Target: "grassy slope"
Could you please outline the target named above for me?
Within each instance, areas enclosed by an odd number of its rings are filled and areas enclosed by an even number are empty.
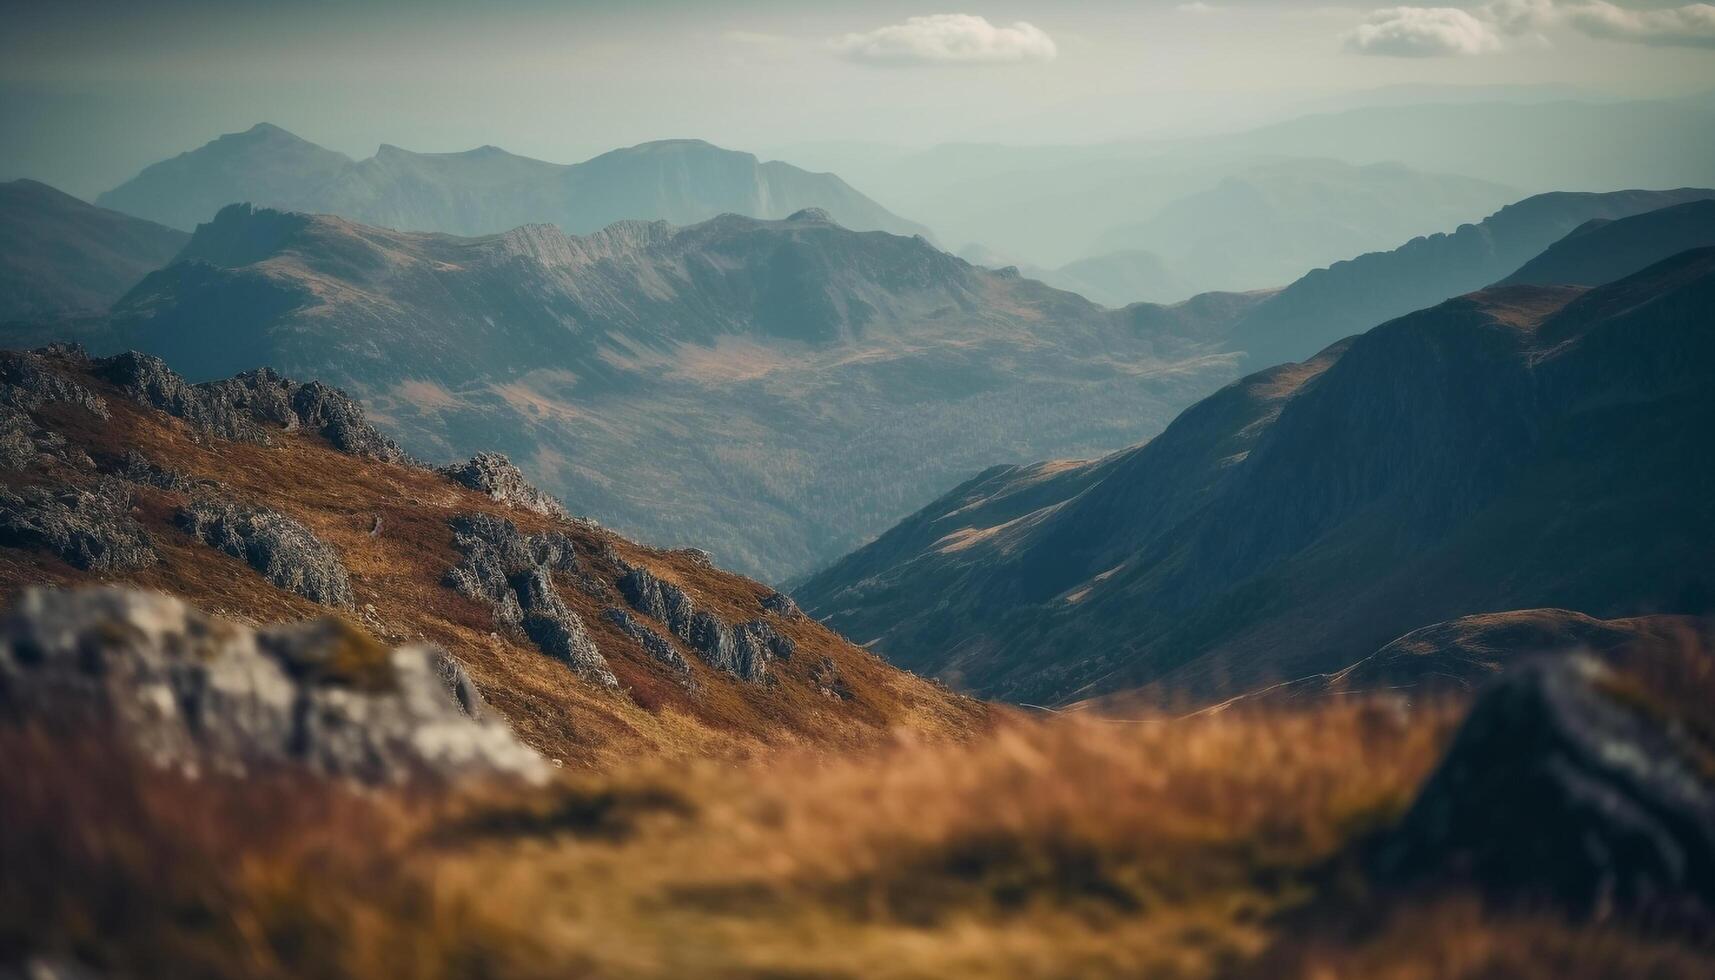
[[[230,493],[297,518],[339,551],[351,574],[362,626],[389,642],[425,638],[460,657],[488,698],[528,742],[571,766],[604,767],[639,754],[744,756],[764,747],[797,744],[850,745],[874,740],[896,726],[928,735],[962,735],[983,724],[987,708],[887,665],[807,618],[778,624],[799,646],[795,657],[772,667],[780,685],[741,684],[691,658],[699,690],[693,694],[602,617],[601,610],[620,598],[595,599],[569,583],[560,591],[582,618],[629,694],[615,697],[588,685],[521,638],[495,634],[490,612],[440,584],[444,573],[459,562],[448,520],[456,514],[484,511],[502,514],[528,532],[548,528],[550,519],[500,505],[433,472],[344,456],[309,436],[279,435],[271,447],[203,439],[175,419],[139,406],[92,378],[78,380],[106,396],[113,418],[105,423],[79,408],[54,403],[37,415],[101,462],[135,448],[158,465],[224,484]],[[185,495],[136,486],[136,513],[163,552],[164,563],[114,579],[183,596],[209,611],[259,623],[324,615],[324,608],[270,585],[243,563],[201,545],[173,526],[174,513]],[[607,547],[688,589],[699,604],[731,623],[761,617],[758,599],[771,591],[752,581],[701,565],[687,555],[645,549],[608,532],[565,524],[586,567],[610,584],[622,573],[602,554]],[[37,583],[73,585],[95,577],[40,553],[0,548],[0,595]],[[854,697],[836,702],[821,694],[807,677],[824,656],[833,660]],[[5,482],[72,477],[33,471],[0,475]]]

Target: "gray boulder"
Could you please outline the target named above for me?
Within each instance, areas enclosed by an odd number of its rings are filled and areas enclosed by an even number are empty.
[[[130,514],[131,498],[123,484],[106,480],[91,487],[28,487],[15,491],[0,489],[0,545],[46,551],[77,568],[96,571],[120,571],[144,567],[159,561],[159,555],[149,535]]]
[[[330,619],[258,630],[211,618],[173,597],[133,590],[94,588],[75,591],[29,590],[0,629],[0,715],[70,733],[109,728],[151,763],[187,771],[244,774],[286,765],[366,784],[396,784],[419,778],[506,777],[542,781],[549,772],[542,759],[483,707],[473,688],[462,703],[453,690],[469,681],[445,653],[425,645],[387,649],[343,621]]]
[[[222,552],[245,561],[271,583],[322,604],[342,608],[351,608],[355,602],[347,572],[337,553],[302,523],[274,511],[204,496],[194,500],[177,514],[179,526],[193,537]]]
[[[617,680],[587,630],[580,616],[569,608],[553,583],[552,573],[578,574],[579,570],[572,540],[557,532],[524,536],[510,520],[482,513],[456,516],[451,522],[455,545],[465,558],[446,573],[444,584],[469,598],[484,603],[492,610],[497,626],[521,631],[543,652],[567,663],[584,679],[605,687],[618,687]]]
[[[1715,787],[1709,745],[1697,743],[1683,722],[1662,714],[1628,681],[1589,656],[1573,655],[1527,664],[1504,676],[1477,701],[1442,762],[1402,822],[1377,849],[1376,866],[1383,878],[1411,882],[1455,881],[1475,885],[1493,899],[1530,905],[1549,903],[1595,919],[1614,913],[1715,921]]]
[[[440,472],[462,485],[483,493],[495,500],[509,506],[519,507],[550,517],[569,519],[570,515],[558,500],[528,482],[521,472],[505,455],[497,453],[479,453],[467,461],[441,468]]]

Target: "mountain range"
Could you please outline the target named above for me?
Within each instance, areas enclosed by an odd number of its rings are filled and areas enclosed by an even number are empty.
[[[1283,161],[1316,160],[1358,168],[1379,164],[1400,164],[1433,181],[1433,175],[1457,175],[1517,189],[1515,197],[1554,191],[1596,191],[1627,187],[1715,186],[1715,99],[1594,100],[1569,97],[1580,93],[1500,93],[1488,102],[1445,88],[1395,93],[1422,102],[1361,105],[1314,113],[1251,129],[1182,138],[1158,138],[1077,145],[948,144],[920,150],[837,145],[792,147],[790,158],[835,170],[900,212],[930,225],[948,242],[978,242],[1019,262],[1054,268],[1100,251],[1095,242],[1114,226],[1144,221],[1175,202]],[[1382,201],[1378,222],[1414,213],[1417,201]],[[1423,234],[1444,226],[1445,215],[1406,233]],[[1244,283],[1242,289],[1283,285],[1281,280]],[[1479,207],[1453,221],[1474,220],[1487,210]]]
[[[1215,294],[1182,306],[1108,310],[1018,275],[979,269],[918,239],[845,229],[817,210],[770,222],[729,215],[688,227],[624,221],[582,238],[543,224],[478,238],[388,231],[333,217],[233,206],[199,229],[176,263],[149,276],[114,307],[111,332],[92,346],[149,350],[198,381],[227,375],[253,364],[332,380],[359,395],[377,419],[415,454],[440,459],[495,447],[585,513],[654,542],[709,547],[730,567],[777,580],[825,564],[996,456],[1018,458],[1121,446],[1234,372],[1217,338],[1256,297]]]
[[[489,145],[460,153],[417,153],[384,144],[372,158],[356,161],[265,122],[153,165],[96,200],[100,205],[188,231],[209,220],[226,204],[241,203],[330,214],[385,228],[469,235],[491,234],[532,223],[554,224],[571,233],[591,233],[619,220],[660,220],[687,226],[727,212],[774,220],[809,207],[820,207],[851,228],[928,235],[927,229],[899,218],[831,174],[819,174],[695,140],[666,140],[615,150],[578,164],[565,165],[521,157]]]
[[[1682,203],[1715,198],[1715,189],[1684,188],[1670,191],[1618,191],[1602,193],[1548,193],[1534,196],[1504,207],[1479,222],[1410,241],[1390,251],[1370,253],[1312,271],[1258,305],[1235,326],[1229,343],[1256,367],[1305,358],[1337,340],[1405,313],[1512,277],[1547,248],[1587,222],[1628,217]],[[1561,281],[1549,276],[1544,284]]]
[[[1142,446],[1092,461],[997,467],[983,473],[793,591],[808,611],[896,662],[990,696],[1057,705],[1151,686],[1167,697],[1205,701],[1308,674],[1339,670],[1411,629],[1473,613],[1559,606],[1606,618],[1649,612],[1703,613],[1715,606],[1715,569],[1701,543],[1715,533],[1715,470],[1702,447],[1715,416],[1707,375],[1715,363],[1708,311],[1715,302],[1715,248],[1685,252],[1598,288],[1512,284],[1452,299],[1334,344],[1311,358],[1254,373],[1196,404]],[[1628,272],[1632,256],[1615,252],[1613,272]]]
[[[0,184],[0,321],[33,319],[103,311],[147,274],[171,261],[190,238],[184,232],[93,206],[36,181],[21,179]]]

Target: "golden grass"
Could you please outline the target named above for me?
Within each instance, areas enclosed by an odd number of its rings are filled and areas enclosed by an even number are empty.
[[[0,752],[11,762],[0,807],[0,961],[29,951],[148,976],[509,977],[1502,977],[1707,976],[1715,951],[1624,931],[1486,911],[1465,896],[1404,900],[1369,891],[1356,863],[1365,837],[1399,815],[1439,756],[1461,707],[1342,701],[1304,709],[1246,709],[1155,724],[1119,725],[1078,718],[1009,719],[983,738],[961,742],[907,738],[865,750],[792,750],[750,763],[642,761],[613,773],[568,775],[545,790],[474,790],[452,797],[368,795],[292,780],[190,782],[133,769],[121,758],[0,731]]]

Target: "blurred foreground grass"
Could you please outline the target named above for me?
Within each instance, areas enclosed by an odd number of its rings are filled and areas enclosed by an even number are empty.
[[[895,743],[845,754],[787,753],[745,764],[642,762],[606,776],[568,776],[545,789],[365,795],[299,778],[189,779],[138,768],[94,739],[76,746],[19,731],[0,732],[0,966],[26,956],[82,965],[101,975],[196,977],[1223,977],[1686,977],[1715,975],[1715,954],[1677,940],[1485,910],[1470,896],[1401,897],[1372,895],[1356,865],[1364,838],[1399,816],[1438,757],[1463,709],[1457,702],[1400,706],[1353,699],[1295,708],[1265,706],[1158,723],[1012,719],[974,742]]]

